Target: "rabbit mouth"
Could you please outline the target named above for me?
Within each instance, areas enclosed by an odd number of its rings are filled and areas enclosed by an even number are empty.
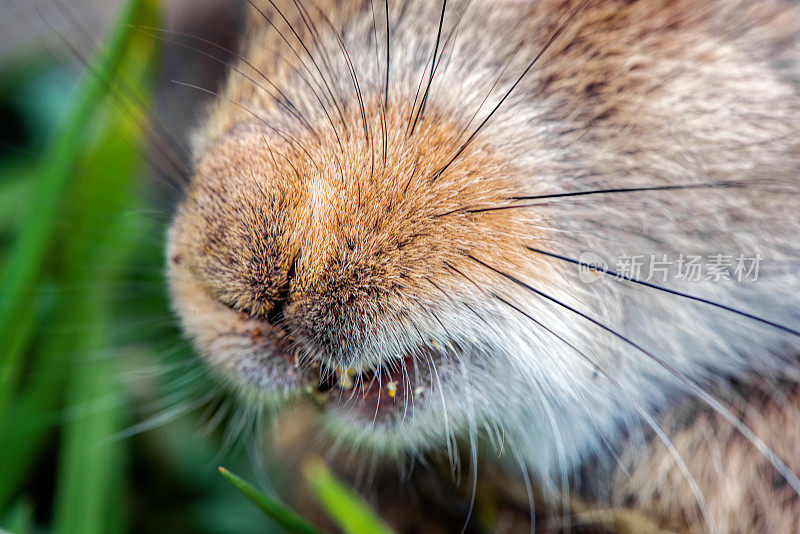
[[[352,418],[374,422],[386,422],[402,420],[413,415],[430,395],[433,389],[440,387],[445,377],[441,373],[441,367],[448,358],[442,351],[427,347],[416,351],[412,354],[394,356],[373,368],[359,370],[343,367],[321,368],[319,383],[316,388],[315,396],[334,412]]]

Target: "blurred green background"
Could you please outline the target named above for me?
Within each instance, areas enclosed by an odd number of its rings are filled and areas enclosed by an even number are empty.
[[[135,1],[122,8],[108,32],[81,26],[83,18],[67,3],[43,0],[46,46],[26,46],[2,57],[0,75],[0,527],[13,532],[103,533],[108,532],[269,532],[275,528],[216,469],[222,464],[266,488],[278,479],[264,480],[264,470],[253,469],[252,446],[234,438],[241,418],[234,403],[223,395],[207,395],[217,386],[195,362],[171,315],[164,288],[162,244],[170,207],[179,196],[180,175],[187,162],[172,134],[186,126],[151,119],[164,66],[163,42],[140,28],[163,25],[162,7],[154,0]],[[14,21],[4,16],[6,28]]]

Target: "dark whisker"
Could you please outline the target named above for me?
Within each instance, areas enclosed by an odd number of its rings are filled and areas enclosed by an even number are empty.
[[[378,30],[374,4],[374,0],[370,0],[370,7],[372,16],[373,36],[373,41],[374,47],[376,72],[380,72],[380,63],[378,41]],[[382,148],[384,169],[386,165],[387,144],[387,135],[386,128],[387,128],[385,112],[386,113],[385,104],[382,108],[380,117],[381,121],[381,130]]]
[[[447,0],[443,0],[437,35],[433,51],[433,60],[432,60],[430,73],[428,77],[428,82],[417,112],[410,130],[410,135],[413,135],[416,126],[420,118],[424,112],[435,72],[435,69],[438,63],[436,59],[438,52],[446,9]]]
[[[267,0],[279,15],[293,34],[308,56],[327,89],[338,108],[338,104],[336,103],[336,99],[327,82],[327,81],[313,55],[308,48],[303,40],[283,13],[275,4],[272,0]],[[254,7],[265,17],[266,17],[262,10],[256,7],[251,0],[245,0]]]
[[[625,396],[628,401],[657,435],[667,448],[687,481],[700,507],[706,522],[709,527],[713,526],[713,519],[709,512],[706,500],[699,486],[689,470],[687,465],[675,446],[663,430],[622,385],[583,351],[565,338],[520,308],[492,291],[491,296],[522,315],[544,330],[549,333],[572,349],[578,354],[594,369],[605,378],[619,391]],[[713,527],[709,531],[715,531]]]
[[[516,201],[542,199],[598,194],[615,193],[622,193],[644,191],[661,191],[691,189],[699,189],[740,187],[745,184],[729,181],[721,181],[716,182],[693,184],[687,184],[668,186],[656,186],[633,188],[625,188],[607,189],[584,191],[565,193],[528,196],[520,196],[510,197],[510,200]]]
[[[388,138],[388,126],[387,122],[388,96],[390,73],[390,30],[389,11],[388,0],[385,0],[386,34],[386,64],[385,77],[384,96],[383,117],[384,139],[384,152],[383,157],[384,167],[386,166]]]
[[[578,13],[590,0],[583,0],[569,15],[566,19],[556,30],[505,94],[465,142],[461,146],[453,157],[440,169],[431,177],[434,182],[463,152],[507,100],[516,88],[526,76],[544,54],[563,32]]]
[[[412,102],[411,109],[409,113],[408,121],[405,134],[407,138],[410,135],[411,127],[414,115],[417,108],[417,103],[419,99],[423,84],[425,80],[425,72],[427,69],[428,61],[430,61],[432,66],[435,64],[435,55],[426,60],[426,61],[422,76],[420,78],[413,101]]]
[[[745,187],[742,183],[727,181],[705,183],[676,185],[670,186],[659,186],[603,189],[528,196],[509,197],[508,201],[541,200],[608,194],[620,194],[638,192],[707,189]],[[461,208],[449,211],[434,217],[442,217],[456,213],[479,213],[505,210],[522,209],[546,205],[549,203],[531,203],[527,204],[518,204],[494,206],[483,208]]]
[[[448,46],[458,29],[464,14],[473,0],[468,0],[460,13],[456,23],[449,32],[447,38],[441,48],[437,58],[437,52],[435,48],[430,58],[431,64],[431,73],[434,78],[438,70]],[[426,77],[424,71],[418,85],[412,105],[406,130],[406,136],[413,134],[412,119],[414,120],[414,127],[417,121],[414,117],[417,109],[417,119],[419,116],[419,111],[417,105],[422,87]],[[432,79],[429,76],[429,82],[423,101],[419,108],[423,110],[423,106],[427,101],[428,93]],[[427,69],[428,62],[426,61],[423,71]],[[440,37],[441,28],[437,37],[437,42]]]
[[[302,180],[301,175],[296,166],[291,159],[286,156],[282,151],[279,155],[283,158],[283,159],[290,167],[294,173],[295,177],[299,180]],[[278,168],[278,164],[273,150],[269,142],[262,136],[263,141],[267,147],[273,161],[275,168]]]
[[[296,8],[309,32],[316,51],[319,52],[321,60],[332,80],[337,79],[332,66],[332,61],[326,47],[321,45],[322,39],[315,23],[302,1],[303,0],[293,0]]]
[[[465,254],[467,258],[521,287],[575,314],[600,328],[647,357],[673,376],[695,394],[702,401],[721,415],[732,425],[762,454],[793,489],[796,494],[800,496],[800,480],[781,458],[773,451],[746,425],[725,407],[713,396],[707,392],[694,381],[673,367],[661,358],[621,333],[589,315],[566,303],[559,300],[511,275],[491,266],[469,254]]]
[[[554,253],[545,251],[531,246],[526,246],[527,249],[533,252],[550,257],[599,272],[617,279],[623,280],[634,283],[694,301],[706,304],[736,314],[772,327],[793,335],[800,337],[800,331],[791,328],[736,308],[683,292],[672,289],[632,277],[623,273],[619,273],[599,265],[590,264]]]
[[[460,133],[458,137],[460,139],[472,124],[480,111],[483,107],[488,99],[494,91],[497,85],[504,76],[510,62],[511,58],[506,60],[500,73],[495,80],[491,87],[482,100],[478,107]]]
[[[312,56],[312,61],[320,75],[325,86],[325,90],[321,87],[319,82],[295,48],[288,40],[286,36],[258,6],[254,4],[252,0],[245,0],[251,7],[257,11],[268,25],[274,29],[296,57],[305,71],[318,88],[329,95],[332,102],[338,113],[342,124],[347,132],[347,125],[340,107],[324,76],[322,75]],[[328,114],[327,107],[322,101],[322,99],[305,76],[301,76],[302,79],[316,97],[322,107],[323,111]],[[281,17],[286,20],[282,13],[276,8]],[[293,27],[287,21],[290,28],[294,33]],[[329,100],[329,96],[325,96],[325,100]],[[301,39],[301,45],[305,48],[304,44]],[[307,53],[310,55],[306,48]],[[337,132],[336,136],[339,137]]]
[[[257,119],[268,128],[286,141],[299,147],[318,168],[318,165],[306,148],[295,138],[287,133],[273,126],[254,111],[238,102],[231,99],[218,92],[192,84],[175,80],[171,80],[172,83],[197,90],[217,97],[225,100],[237,107],[250,114]]]
[[[343,41],[339,32],[335,27],[329,17],[319,7],[314,5],[327,23],[337,41],[339,47],[347,66],[356,95],[363,124],[366,142],[369,143],[369,132],[363,96],[356,70],[346,46]]]
[[[153,27],[141,26],[131,26],[137,29],[189,38],[213,47],[235,58],[252,69],[278,93],[279,98],[249,76],[240,69],[221,58],[214,56],[194,47],[150,33],[146,33],[164,41],[200,54],[221,64],[239,74],[269,95],[274,101],[302,123],[313,134],[318,137],[316,133],[299,110],[288,96],[278,87],[259,69],[244,57],[221,45],[207,39],[184,32],[167,30]]]
[[[287,25],[305,51],[323,83],[333,103],[336,108],[346,132],[348,132],[348,128],[345,120],[343,108],[343,103],[341,108],[334,92],[331,88],[328,80],[323,73],[313,55],[306,45],[304,41],[283,13],[275,4],[272,0],[268,0],[272,6]],[[335,84],[336,78],[332,71],[330,64],[328,60],[327,52],[321,52],[322,60],[331,76],[331,82]],[[304,14],[306,8],[295,1],[295,5],[303,20],[305,25],[309,25]],[[318,34],[316,27],[311,20],[311,24],[314,29],[311,34],[317,49],[324,51],[324,47],[320,47],[316,38]],[[331,28],[338,39],[338,35],[331,24]],[[318,11],[327,18],[321,10],[315,5]],[[262,15],[266,17],[260,9],[256,8]],[[344,151],[340,141],[340,148]],[[251,5],[253,1],[247,0]],[[312,19],[309,15],[308,20]]]

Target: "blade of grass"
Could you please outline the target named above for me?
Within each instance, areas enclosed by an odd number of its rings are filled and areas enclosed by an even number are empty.
[[[14,458],[14,462],[4,464],[0,480],[0,510],[4,509],[15,494],[40,452],[52,439],[54,432],[63,418],[60,405],[63,401],[65,385],[70,377],[70,370],[74,365],[76,345],[79,341],[80,333],[76,331],[74,311],[82,306],[72,293],[54,288],[47,297],[52,303],[40,303],[48,312],[37,320],[57,332],[69,332],[75,335],[44,335],[36,347],[36,363],[29,371],[23,390],[14,399],[6,418],[0,425],[0,452],[4,458]],[[153,235],[155,222],[140,214],[139,220],[132,224],[119,238],[122,243],[129,242],[135,235]],[[111,327],[104,324],[80,325],[83,330]],[[87,286],[99,282],[94,278],[88,283],[85,274],[80,282]],[[119,280],[127,280],[126,274],[119,274]],[[75,272],[66,277],[75,280]],[[85,269],[87,261],[83,260],[81,264]],[[112,287],[109,292],[116,294],[116,290]],[[141,251],[137,247],[137,260]]]
[[[84,408],[87,413],[75,413],[64,429],[59,465],[58,490],[55,518],[55,531],[61,533],[100,534],[105,533],[118,526],[119,520],[111,517],[110,511],[119,510],[124,493],[118,485],[121,480],[125,443],[120,441],[109,442],[108,438],[120,429],[124,420],[124,394],[115,387],[113,358],[103,361],[93,361],[74,371],[70,385],[67,400],[70,405]],[[97,331],[84,339],[85,348],[92,349],[108,344],[107,333]],[[87,318],[89,309],[79,310]],[[94,308],[95,312],[103,312],[104,308]]]
[[[0,533],[8,532],[14,534],[28,534],[33,532],[34,516],[34,512],[32,503],[26,499],[22,499],[16,503],[0,521]]]
[[[26,202],[30,195],[31,183],[28,179],[31,163],[21,158],[17,160],[5,161],[0,168],[0,174],[3,178],[0,182],[0,236],[16,229],[18,221],[18,207],[21,201]]]
[[[321,532],[309,523],[294,511],[275,501],[241,478],[220,466],[219,471],[231,484],[253,503],[268,517],[283,529],[292,534],[318,534]]]
[[[14,245],[10,253],[0,278],[0,287],[3,295],[0,299],[0,340],[9,339],[19,325],[18,318],[29,305],[56,227],[52,223],[62,206],[63,194],[81,152],[86,128],[105,99],[107,83],[113,79],[124,57],[133,33],[130,24],[141,20],[141,15],[149,3],[143,0],[131,0],[123,13],[111,39],[107,52],[98,56],[79,91],[63,128],[50,146],[36,175],[33,192]],[[16,390],[23,351],[18,348],[13,351],[4,350],[0,355],[0,420],[2,420],[11,397]]]
[[[62,131],[53,144],[33,184],[32,200],[40,204],[43,190],[51,208],[46,219],[25,221],[10,260],[33,265],[38,274],[25,273],[21,282],[29,289],[4,296],[0,309],[19,311],[0,325],[13,334],[0,357],[1,395],[0,412],[0,453],[15,460],[0,478],[0,510],[15,493],[56,424],[65,381],[69,381],[69,407],[94,406],[89,412],[72,416],[65,426],[59,468],[56,518],[57,532],[109,532],[123,524],[123,444],[103,442],[120,429],[126,398],[116,387],[116,366],[113,358],[92,356],[113,346],[110,303],[119,279],[118,267],[125,262],[135,242],[138,222],[122,214],[140,208],[132,187],[141,162],[133,145],[140,145],[143,137],[140,125],[130,118],[130,109],[110,106],[106,95],[119,77],[146,102],[148,98],[156,40],[143,35],[129,35],[117,28],[109,53],[95,62]],[[36,285],[46,257],[47,264],[55,267],[48,277],[56,285],[54,309],[47,314],[46,328],[37,329],[37,350],[23,389],[14,394],[20,356],[29,348],[28,338],[35,323],[32,304],[41,304],[42,287]],[[154,0],[131,1],[118,25],[125,29],[129,23],[158,24],[158,4]],[[52,243],[56,228],[67,238]],[[3,274],[20,277],[12,265]],[[41,206],[33,206],[30,212],[42,214]],[[64,291],[77,286],[81,291]]]
[[[388,534],[393,531],[374,513],[363,499],[348,488],[334,476],[322,460],[317,457],[306,462],[303,467],[305,477],[321,505],[342,530],[349,534]]]
[[[3,475],[0,479],[0,510],[4,510],[14,495],[31,466],[36,455],[46,443],[56,425],[58,415],[55,409],[62,395],[65,378],[64,356],[61,351],[63,347],[63,338],[54,336],[47,339],[30,371],[30,378],[26,381],[24,392],[16,396],[5,417],[0,423],[0,454],[6,458],[14,458],[15,462],[7,462],[3,467]],[[59,324],[58,317],[52,310],[61,295],[42,291],[39,299],[37,312],[39,317],[25,317],[20,321],[21,327],[32,328],[37,321],[45,321],[57,328]],[[16,340],[12,339],[10,347],[13,349]],[[34,315],[32,308],[28,313]]]
[[[119,366],[115,357],[112,305],[115,283],[119,281],[119,272],[104,266],[104,262],[115,266],[128,261],[132,243],[124,238],[136,233],[136,218],[121,217],[92,250],[92,233],[87,233],[85,242],[87,246],[89,264],[79,263],[83,268],[83,277],[75,277],[88,288],[72,300],[71,314],[76,335],[70,354],[65,420],[62,432],[55,511],[54,531],[64,534],[103,534],[123,530],[123,519],[125,482],[124,467],[126,441],[109,439],[125,425],[127,398],[118,381]],[[121,168],[136,162],[134,155],[122,153],[127,147],[117,145],[113,151],[103,151],[104,159],[112,155]],[[95,262],[99,268],[90,269]],[[112,197],[111,206],[117,205]],[[104,213],[103,209],[94,212]]]
[[[139,217],[132,214],[139,211],[140,201],[135,194],[136,178],[143,169],[143,162],[138,150],[145,140],[142,125],[123,103],[116,99],[98,109],[99,127],[94,136],[95,144],[85,145],[75,166],[74,187],[67,191],[63,215],[70,229],[71,245],[65,251],[69,274],[67,286],[85,288],[76,294],[70,308],[75,336],[72,347],[67,394],[67,418],[62,435],[53,530],[62,534],[97,534],[123,530],[125,475],[125,441],[109,439],[122,429],[126,416],[127,398],[117,379],[119,370],[114,348],[113,302],[116,285],[124,275],[120,269],[129,262],[136,243],[134,236],[141,230]],[[129,41],[126,53],[121,56],[115,80],[146,103],[150,98],[156,40],[147,36],[136,36]],[[119,24],[138,23],[158,24],[159,4],[153,0],[133,1],[129,5],[138,7],[131,18],[124,16]],[[115,90],[106,81],[106,92]]]

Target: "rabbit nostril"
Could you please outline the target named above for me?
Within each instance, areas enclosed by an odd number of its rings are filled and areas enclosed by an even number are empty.
[[[295,276],[297,260],[297,256],[292,262],[286,277],[286,281],[279,291],[279,295],[276,299],[271,310],[267,314],[267,319],[270,324],[277,326],[284,322],[285,316],[285,310],[289,300],[290,289],[290,285]]]
[[[285,308],[289,298],[282,295],[278,300],[276,300],[272,308],[267,315],[267,319],[269,323],[277,327],[284,321],[285,312]]]

